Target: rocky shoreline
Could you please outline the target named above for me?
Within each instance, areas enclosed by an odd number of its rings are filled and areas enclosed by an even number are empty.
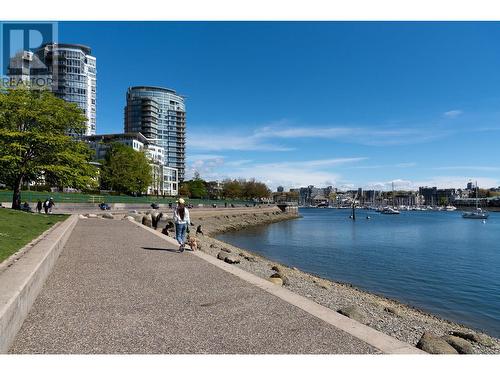
[[[252,225],[262,225],[300,217],[295,213],[284,213],[273,206],[251,209],[192,210],[191,215],[194,226],[191,232],[192,237],[198,224],[202,226],[203,235],[199,234],[196,237],[200,250],[247,271],[274,282],[298,294],[311,299],[322,305],[359,321],[379,331],[431,353],[468,354],[500,354],[500,340],[478,331],[433,315],[391,299],[361,290],[351,285],[332,281],[283,265],[260,256],[248,249],[242,249],[213,238],[218,234],[242,229]],[[159,231],[170,218],[161,221]],[[143,216],[134,214],[136,220]]]

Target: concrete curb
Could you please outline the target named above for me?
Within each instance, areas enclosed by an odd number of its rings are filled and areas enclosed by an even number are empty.
[[[7,353],[7,352],[35,300],[42,288],[46,279],[50,274],[65,244],[78,220],[77,215],[72,215],[67,219],[48,233],[14,264],[0,273],[0,353]]]
[[[386,354],[426,354],[425,352],[415,347],[342,315],[309,299],[299,295],[285,288],[279,286],[237,267],[219,260],[208,254],[198,251],[186,253],[200,258],[225,271],[230,273],[251,284],[299,308],[333,326],[351,335],[372,346]],[[166,236],[152,229],[134,221],[132,223],[152,233],[177,247],[178,245],[174,239]]]

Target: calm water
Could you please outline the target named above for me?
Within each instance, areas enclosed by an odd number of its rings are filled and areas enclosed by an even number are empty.
[[[303,218],[221,235],[217,238],[240,247],[250,249],[270,259],[331,279],[350,283],[363,289],[390,297],[443,317],[484,331],[500,338],[500,212],[491,213],[488,221],[462,219],[460,212],[409,211],[396,215],[384,215],[371,211],[357,210],[357,221],[348,220],[351,211],[332,209],[300,209]],[[369,214],[370,220],[364,219]]]

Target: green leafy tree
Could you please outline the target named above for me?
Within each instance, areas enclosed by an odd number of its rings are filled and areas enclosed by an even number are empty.
[[[140,194],[146,191],[152,182],[152,175],[150,162],[144,152],[135,151],[132,147],[117,143],[112,143],[103,164],[101,181],[104,187],[121,193],[132,194]]]
[[[254,195],[250,198],[267,198],[271,195],[271,191],[267,186],[267,185],[261,182],[254,182]]]
[[[256,183],[254,179],[252,179],[248,181],[244,180],[240,180],[239,183],[240,183],[242,188],[240,189],[242,190],[241,197],[248,199],[250,199],[255,196],[256,190]]]
[[[199,174],[195,174],[195,178],[193,180],[189,181],[190,197],[193,198],[199,198],[199,199],[207,197],[207,195],[206,182],[200,178]]]
[[[233,199],[236,198],[241,197],[242,193],[242,187],[241,183],[237,180],[230,180],[228,179],[223,181],[223,193],[224,197]]]
[[[242,179],[236,180],[228,180],[223,181],[223,195],[227,198],[244,198],[248,199],[259,198],[266,198],[271,196],[271,191],[264,183],[260,182],[256,182],[255,179],[246,180]]]
[[[19,209],[21,205],[21,189],[23,185],[32,182],[48,182],[52,184],[80,189],[90,189],[96,186],[96,168],[90,164],[92,153],[86,144],[66,135],[70,132],[80,133],[84,130],[86,119],[82,111],[76,104],[67,102],[55,97],[52,93],[41,90],[31,90],[26,87],[20,87],[0,90],[0,181],[13,188],[12,208]]]
[[[186,181],[181,184],[179,190],[179,195],[183,197],[190,197],[191,195],[190,187],[188,182]]]

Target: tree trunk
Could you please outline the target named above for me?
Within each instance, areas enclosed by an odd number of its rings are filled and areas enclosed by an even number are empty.
[[[13,187],[12,209],[21,209],[21,188],[22,184],[23,176],[19,176],[15,183]]]

